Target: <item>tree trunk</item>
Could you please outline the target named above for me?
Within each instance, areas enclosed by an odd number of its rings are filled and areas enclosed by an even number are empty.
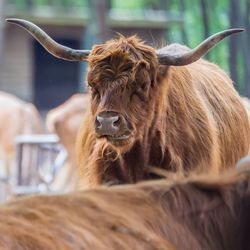
[[[181,26],[181,32],[182,40],[184,44],[188,45],[188,38],[187,33],[185,28],[185,24],[183,23]],[[185,0],[179,0],[179,7],[181,14],[184,20],[184,16],[186,11]]]
[[[250,60],[249,56],[250,46],[250,33],[249,35],[250,29],[249,15],[250,1],[248,0],[246,0],[246,9],[245,13],[241,13],[239,14],[240,20],[240,27],[244,27],[246,31],[245,33],[241,35],[241,45],[243,58],[244,72],[244,91],[243,95],[250,97],[250,85],[249,81],[250,77]]]
[[[94,12],[94,17],[92,20],[95,24],[97,41],[99,42],[103,42],[108,38],[106,22],[107,10],[107,5],[106,0],[92,0],[91,3],[92,1]]]
[[[208,37],[210,34],[209,29],[210,31],[209,26],[209,20],[207,8],[208,10],[208,8],[206,0],[200,0],[200,6],[202,19],[203,23],[204,33],[204,39]],[[209,59],[209,55],[208,53],[205,57],[208,59]]]
[[[250,27],[250,0],[246,0],[246,22],[248,27]]]
[[[231,36],[229,42],[229,63],[230,73],[232,80],[236,83],[236,87],[239,91],[239,87],[237,83],[238,81],[237,61],[238,43],[238,41],[237,36]],[[230,0],[230,18],[229,16],[230,22],[230,26],[233,27],[237,27],[239,23],[239,15],[238,4],[238,0]]]

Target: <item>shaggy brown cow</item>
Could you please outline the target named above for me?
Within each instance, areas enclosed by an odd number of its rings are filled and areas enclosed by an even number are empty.
[[[199,60],[208,50],[225,37],[243,30],[237,29],[227,30],[216,34],[208,39],[192,50],[184,46],[177,44],[170,45],[158,50],[146,45],[136,37],[125,38],[121,37],[93,47],[92,51],[71,49],[58,44],[39,28],[28,21],[17,19],[10,19],[9,21],[25,28],[54,56],[67,60],[87,60],[89,64],[87,80],[91,88],[92,98],[91,111],[83,125],[80,133],[78,147],[78,160],[83,182],[88,186],[93,186],[107,182],[134,182],[151,177],[146,174],[148,166],[153,165],[172,171],[188,172],[192,170],[201,171],[219,172],[236,164],[237,160],[248,153],[250,136],[248,118],[239,97],[227,75],[215,65],[204,60]]]
[[[9,203],[0,207],[0,249],[6,250],[61,249],[94,249],[98,250],[133,249],[168,250],[172,249],[185,250],[243,250],[250,249],[250,240],[249,236],[250,224],[250,168],[247,170],[218,177],[208,176],[182,178],[170,181],[162,180],[147,182],[139,184],[108,187],[101,187],[91,190],[60,196],[42,196],[23,198]]]
[[[90,96],[87,94],[75,94],[65,102],[59,106],[49,111],[46,117],[46,126],[50,132],[57,134],[59,138],[61,143],[65,148],[68,154],[68,159],[64,168],[59,174],[56,179],[61,183],[55,183],[56,186],[61,186],[65,190],[70,190],[74,189],[77,185],[79,177],[79,172],[76,163],[76,152],[75,147],[77,134],[86,112],[90,105]]]

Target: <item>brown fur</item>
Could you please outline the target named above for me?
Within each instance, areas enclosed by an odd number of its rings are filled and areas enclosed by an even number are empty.
[[[0,207],[0,249],[6,250],[75,249],[149,249],[214,250],[244,250],[250,248],[249,232],[250,228],[250,168],[238,173],[232,173],[221,176],[208,175],[185,178],[177,177],[171,180],[159,180],[138,184],[109,187],[102,187],[61,196],[37,196],[18,199]]]
[[[217,173],[234,166],[239,159],[248,153],[250,133],[248,118],[237,93],[233,87],[232,82],[226,74],[214,64],[208,62],[202,59],[192,64],[183,67],[159,66],[154,49],[145,45],[135,37],[126,38],[121,37],[117,40],[113,40],[101,45],[94,46],[89,58],[88,82],[92,91],[92,100],[91,111],[83,124],[79,134],[77,146],[78,161],[83,185],[94,186],[109,182],[116,182],[131,183],[151,177],[144,173],[147,166],[154,165],[170,171],[187,172],[194,171],[204,171]],[[96,114],[105,110],[112,110],[122,114],[132,127],[132,134],[128,140],[118,143],[111,143],[104,138],[98,139],[95,134],[94,125]],[[162,50],[168,50],[173,46],[181,50],[187,48],[180,45],[170,45]]]

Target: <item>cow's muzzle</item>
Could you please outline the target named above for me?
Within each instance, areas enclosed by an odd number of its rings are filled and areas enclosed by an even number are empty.
[[[105,137],[109,140],[125,140],[129,138],[130,134],[130,130],[128,126],[128,123],[123,115],[113,111],[103,111],[96,116],[95,125],[95,129],[97,136],[101,137]]]

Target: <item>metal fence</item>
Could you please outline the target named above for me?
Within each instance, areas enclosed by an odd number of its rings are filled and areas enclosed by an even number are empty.
[[[10,172],[10,176],[0,178],[0,201],[4,201],[13,197],[23,195],[38,193],[48,193],[52,192],[50,187],[55,179],[57,174],[64,166],[67,159],[67,153],[62,145],[60,144],[57,136],[53,134],[45,134],[43,135],[21,135],[16,137],[16,154],[14,163]],[[56,191],[60,193],[60,190]]]

